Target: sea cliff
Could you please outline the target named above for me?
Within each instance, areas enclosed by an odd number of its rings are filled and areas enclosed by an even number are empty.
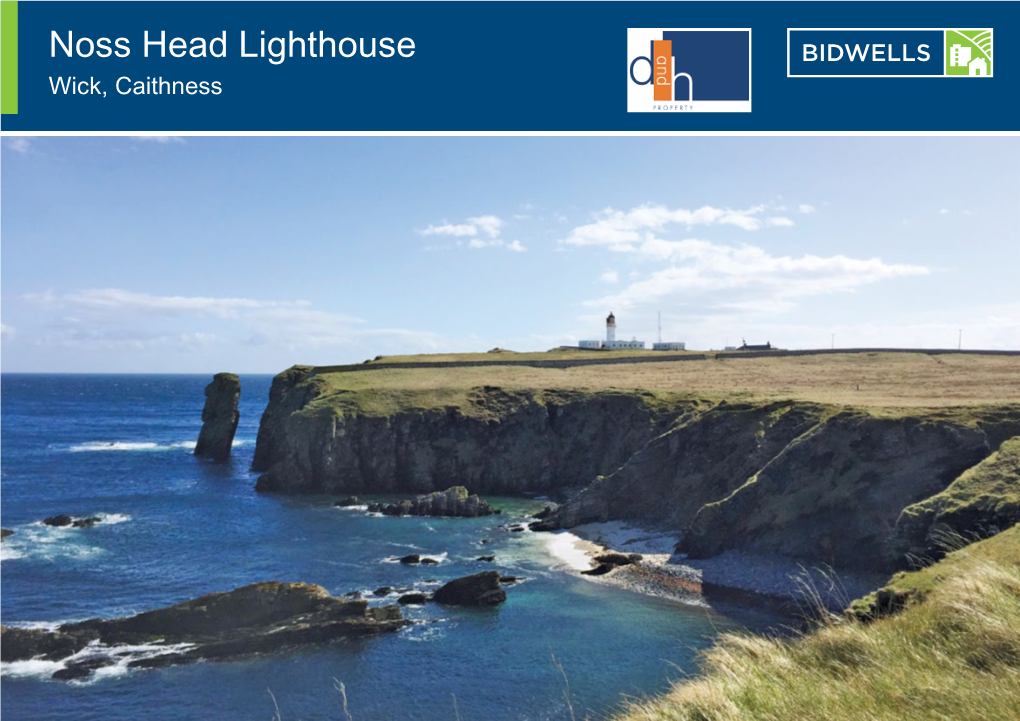
[[[1008,475],[1016,440],[1003,444],[1020,434],[1020,405],[1013,403],[942,407],[873,407],[743,395],[698,394],[697,390],[629,390],[611,387],[558,388],[491,385],[473,386],[360,381],[355,388],[337,382],[337,374],[297,366],[276,377],[260,428],[253,466],[260,490],[285,493],[428,492],[459,484],[483,494],[568,491],[566,501],[538,527],[551,529],[610,519],[653,522],[676,531],[679,551],[701,559],[730,550],[778,555],[845,569],[885,572],[906,566],[911,555],[939,554],[938,531],[945,528],[973,537],[989,535],[1017,521],[1017,479],[983,483],[984,478]]]

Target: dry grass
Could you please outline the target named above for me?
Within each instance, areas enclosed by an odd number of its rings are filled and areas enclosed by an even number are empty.
[[[936,720],[945,721],[988,721],[1020,718],[1020,529],[1016,528],[946,557],[944,574],[923,600],[897,615],[867,625],[851,619],[833,619],[815,632],[795,640],[728,634],[705,654],[704,677],[680,684],[662,697],[630,706],[617,721],[826,721],[850,719],[873,721]]]
[[[330,391],[408,391],[452,399],[465,389],[489,385],[510,389],[646,390],[684,397],[766,400],[789,399],[841,405],[880,407],[937,407],[1020,402],[1020,356],[938,355],[903,353],[869,353],[694,361],[590,366],[559,369],[508,366],[364,371],[348,373],[323,373],[321,377]],[[517,358],[519,354],[479,354],[473,358]]]

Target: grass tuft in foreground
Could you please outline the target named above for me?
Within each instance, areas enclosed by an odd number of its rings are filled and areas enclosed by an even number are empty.
[[[704,676],[678,684],[664,696],[628,706],[620,721],[753,721],[863,719],[870,721],[934,720],[977,721],[1020,719],[1020,526],[950,554],[923,577],[925,587],[901,613],[866,624],[851,617],[832,619],[815,631],[795,640],[728,634],[704,655]]]

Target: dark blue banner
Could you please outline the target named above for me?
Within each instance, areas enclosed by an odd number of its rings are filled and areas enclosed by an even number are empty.
[[[992,2],[340,2],[21,2],[18,32],[18,114],[2,116],[4,130],[498,131],[867,130],[1015,130],[1020,64],[1016,50],[1019,4]],[[839,31],[845,27],[936,28],[922,31]],[[961,31],[950,67],[948,31]],[[838,29],[791,32],[791,28]]]

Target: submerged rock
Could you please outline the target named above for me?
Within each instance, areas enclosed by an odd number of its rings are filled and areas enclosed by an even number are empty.
[[[402,617],[398,606],[369,607],[367,601],[336,598],[321,586],[301,583],[262,582],[242,587],[229,592],[209,594],[193,600],[130,617],[106,620],[96,619],[63,625],[54,631],[2,627],[0,653],[4,662],[39,658],[58,660],[73,655],[95,640],[108,646],[148,644],[187,645],[162,655],[133,660],[128,666],[163,666],[209,659],[226,659],[301,645],[326,642],[342,638],[370,636],[398,629],[407,623]],[[65,668],[62,678],[80,678],[88,675],[90,664],[108,665],[97,660],[84,659]]]
[[[420,563],[422,559],[419,554],[410,554],[405,556],[398,559],[401,564],[408,565],[416,565]]]
[[[485,556],[481,556],[476,559],[476,561],[483,562],[495,562],[495,555],[487,555]]]
[[[438,589],[432,599],[438,603],[449,605],[476,606],[496,605],[506,601],[506,593],[500,583],[500,574],[496,571],[487,571],[452,580]]]
[[[413,593],[408,593],[398,598],[398,603],[401,605],[420,605],[426,603],[428,600],[428,596],[424,593],[417,592]]]
[[[116,664],[116,660],[110,656],[96,656],[68,663],[65,667],[54,672],[52,678],[56,680],[73,680],[85,678],[91,675],[94,670]]]
[[[75,528],[90,528],[103,520],[99,517],[91,516],[93,517],[87,517],[74,520],[71,525]]]
[[[61,527],[70,526],[73,522],[74,519],[70,516],[65,514],[58,514],[60,515],[51,516],[44,519],[43,522],[46,525],[56,527]]]
[[[219,373],[214,376],[213,380],[205,389],[206,402],[202,414],[203,425],[194,451],[194,455],[218,461],[223,461],[229,458],[234,437],[239,418],[238,404],[240,393],[240,383],[237,375],[229,373]]]
[[[486,516],[497,513],[487,502],[472,494],[463,486],[455,486],[444,491],[418,496],[414,499],[404,500],[394,503],[370,503],[367,510],[391,516],[402,516],[473,517]]]
[[[343,499],[338,500],[334,503],[334,506],[339,507],[348,507],[357,506],[361,505],[361,504],[357,496],[349,496]]]

